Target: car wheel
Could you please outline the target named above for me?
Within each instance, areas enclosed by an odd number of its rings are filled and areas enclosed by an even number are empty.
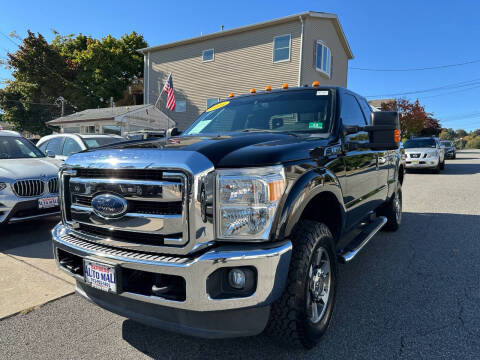
[[[327,226],[318,222],[306,220],[300,220],[292,235],[293,249],[286,287],[281,297],[272,305],[269,323],[266,329],[266,333],[286,344],[308,348],[312,348],[318,343],[328,327],[333,313],[337,276],[337,259],[334,249],[334,240]]]
[[[440,171],[440,161],[437,166],[434,168],[432,170],[433,173],[438,174]]]
[[[377,212],[377,216],[384,216],[387,218],[387,222],[382,229],[386,231],[396,231],[400,227],[402,219],[402,193],[401,184],[398,184],[395,193],[385,206],[381,207]]]
[[[440,170],[444,170],[445,166],[445,159],[440,165]]]

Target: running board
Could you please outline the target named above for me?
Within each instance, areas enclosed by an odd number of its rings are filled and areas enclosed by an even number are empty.
[[[360,251],[372,238],[387,222],[387,217],[381,216],[371,223],[349,244],[347,246],[338,256],[339,262],[346,263],[352,260]]]

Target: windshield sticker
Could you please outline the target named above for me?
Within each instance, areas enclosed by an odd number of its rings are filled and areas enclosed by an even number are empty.
[[[201,132],[206,126],[210,124],[211,120],[212,119],[206,119],[208,120],[203,120],[198,122],[195,126],[195,127],[190,130],[189,133],[190,134],[197,134]]]
[[[320,90],[316,92],[316,96],[327,96],[329,95],[329,91],[327,90]]]
[[[323,129],[323,123],[321,122],[310,122],[309,125],[309,129]]]
[[[229,104],[229,101],[223,101],[225,102],[221,102],[214,105],[207,109],[206,112],[209,112],[223,107]]]

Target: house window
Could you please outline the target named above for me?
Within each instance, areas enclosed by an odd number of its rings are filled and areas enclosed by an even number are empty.
[[[331,53],[330,49],[326,46],[324,42],[320,40],[319,39],[316,43],[316,70],[323,73],[329,77],[330,79],[331,73]]]
[[[207,49],[202,51],[202,62],[205,62],[214,61],[214,49]]]
[[[290,59],[291,36],[290,34],[286,34],[288,35],[283,35],[275,37],[274,36],[273,53],[273,61],[274,63],[278,62],[289,61]]]
[[[186,100],[178,100],[177,102],[176,100],[175,112],[186,112]]]
[[[208,100],[207,98],[206,104],[207,109],[212,106],[219,102],[220,99],[218,98],[209,98]]]

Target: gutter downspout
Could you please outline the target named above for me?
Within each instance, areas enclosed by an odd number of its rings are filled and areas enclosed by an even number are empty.
[[[147,53],[145,57],[146,58],[144,61],[146,65],[145,80],[146,82],[144,87],[145,91],[144,98],[144,104],[149,104],[149,79],[150,59],[150,53],[148,50]]]
[[[304,22],[301,14],[299,17],[299,19],[301,23],[301,37],[299,63],[298,81],[298,85],[299,87],[301,86],[302,68],[302,58],[303,52],[304,32]]]

